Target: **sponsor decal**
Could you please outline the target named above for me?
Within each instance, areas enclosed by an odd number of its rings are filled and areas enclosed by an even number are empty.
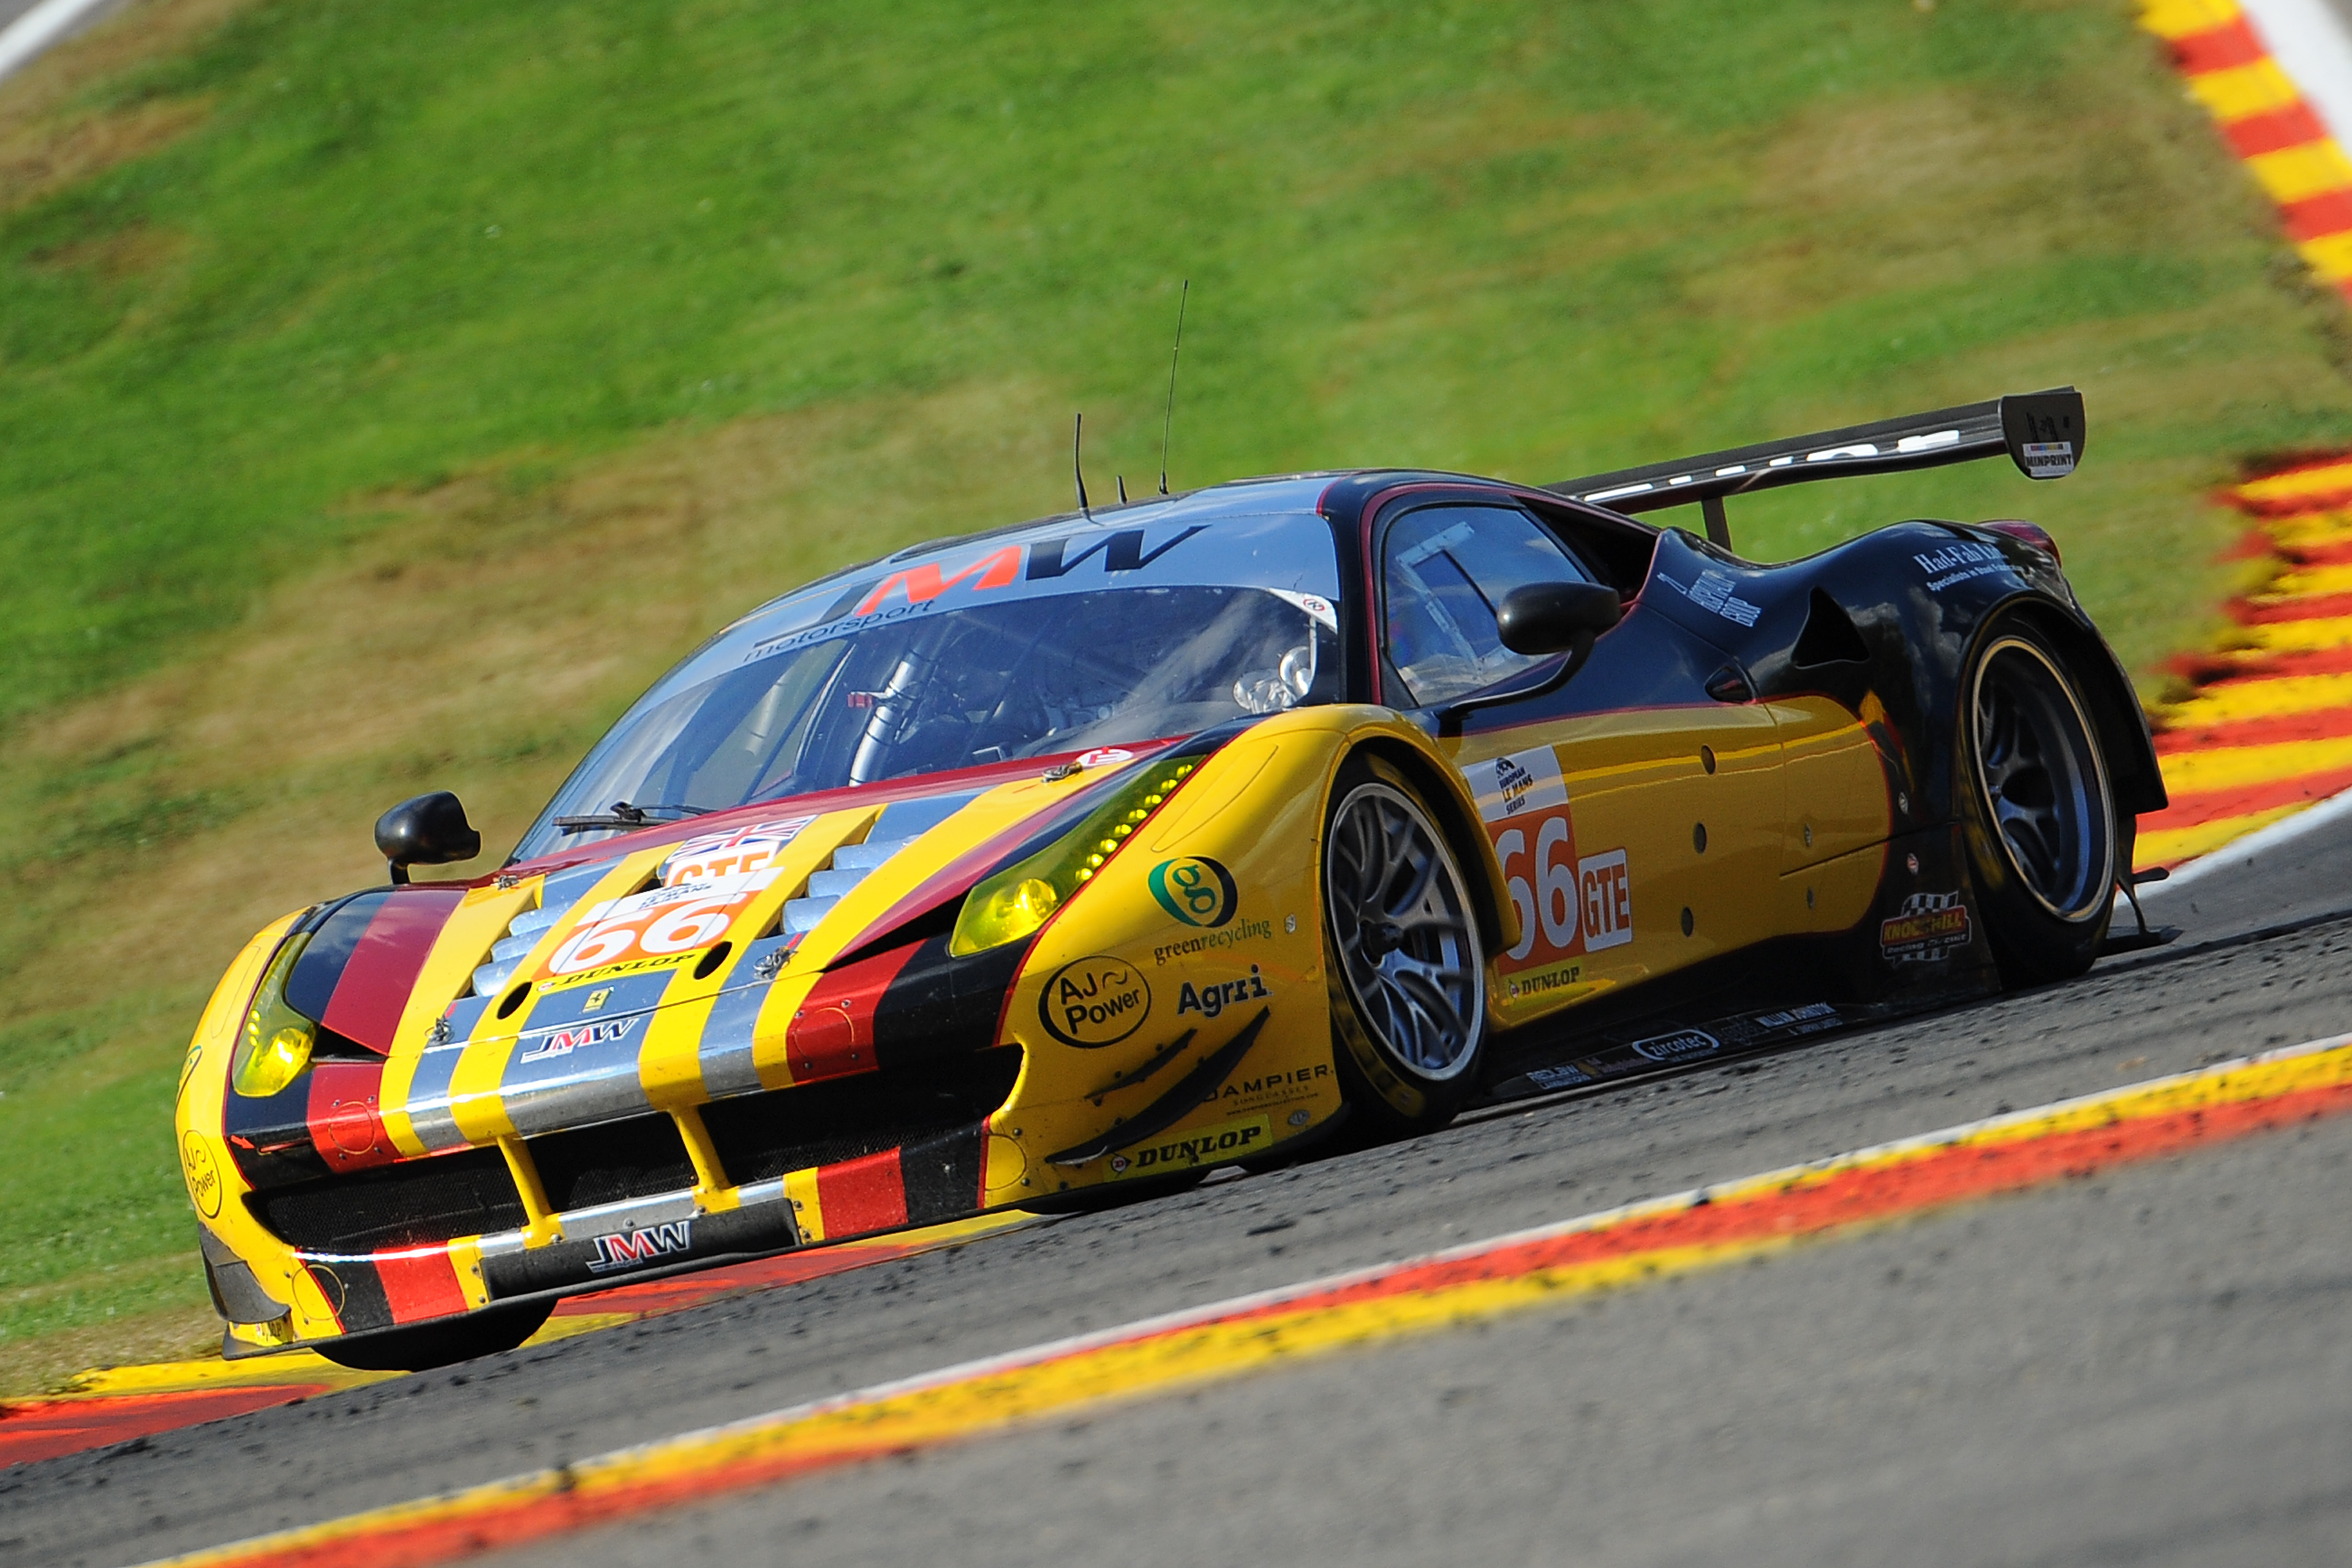
[[[559,984],[574,984],[678,964],[713,945],[725,935],[737,915],[774,881],[779,870],[772,866],[704,881],[667,884],[587,910],[571,934],[548,957],[536,979]]]
[[[1588,952],[1617,946],[1632,941],[1633,931],[1630,885],[1626,851],[1618,849],[1582,858],[1578,863],[1578,877],[1583,922],[1583,947]]]
[[[2076,461],[2073,444],[2069,441],[2021,443],[2021,447],[2029,477],[2037,479],[2065,477],[2074,470]]]
[[[1597,1080],[1581,1068],[1571,1064],[1534,1069],[1527,1075],[1530,1080],[1542,1089],[1556,1089],[1582,1086]]]
[[[1155,963],[1164,966],[1172,958],[1187,957],[1222,951],[1245,942],[1270,941],[1273,933],[1270,921],[1244,920],[1198,936],[1182,938],[1154,947]]]
[[[587,1265],[592,1273],[601,1274],[636,1268],[662,1258],[687,1253],[690,1246],[691,1219],[684,1219],[624,1233],[597,1237],[593,1242],[594,1255]]]
[[[201,1215],[207,1219],[218,1217],[222,1205],[223,1184],[215,1162],[209,1149],[198,1135],[192,1131],[184,1135],[181,1144],[184,1176],[192,1203]]]
[[[1635,1053],[1652,1061],[1666,1064],[1678,1063],[1713,1055],[1721,1049],[1721,1042],[1714,1036],[1700,1029],[1685,1029],[1633,1042],[1631,1047]]]
[[[1203,1103],[1222,1104],[1229,1112],[1255,1111],[1312,1096],[1318,1088],[1328,1083],[1332,1072],[1331,1063],[1326,1062],[1290,1070],[1277,1070],[1245,1079],[1232,1079],[1204,1098]]]
[[[659,879],[666,886],[715,882],[723,879],[769,869],[782,853],[815,818],[805,817],[761,823],[730,832],[693,837],[679,845],[662,864]]]
[[[1227,1005],[1245,1000],[1268,997],[1271,994],[1262,978],[1258,965],[1251,964],[1249,977],[1227,982],[1213,982],[1197,985],[1188,981],[1181,986],[1176,1010],[1180,1017],[1188,1012],[1200,1014],[1206,1019],[1215,1019]]]
[[[1713,569],[1704,569],[1695,583],[1686,586],[1662,573],[1657,574],[1657,580],[1683,595],[1697,606],[1744,627],[1752,627],[1760,615],[1760,606],[1738,597],[1733,591],[1737,586],[1736,580],[1726,574]]]
[[[1115,747],[1090,750],[1075,758],[1075,765],[1082,770],[1122,763],[1132,760],[1135,754],[1129,750]]]
[[[1205,529],[1196,523],[1148,548],[1146,531],[1139,528],[997,547],[951,568],[938,560],[921,563],[850,586],[813,625],[754,643],[743,658],[750,663],[911,616],[928,614],[943,603],[965,603],[970,597],[1011,589],[1018,584],[1058,580],[1097,558],[1104,574],[1142,571]],[[1068,548],[1082,538],[1086,541],[1074,555]]]
[[[515,1059],[520,1063],[567,1055],[580,1048],[620,1041],[632,1032],[639,1018],[629,1016],[522,1035],[518,1043],[524,1047]]]
[[[613,994],[614,987],[606,986],[595,990],[582,1003],[582,1013],[593,1013],[600,1011],[608,1001]]]
[[[1937,592],[1959,583],[1979,577],[2007,573],[2011,569],[2000,550],[1990,545],[1962,542],[1927,552],[1914,554],[1914,561],[1927,576],[1927,588]]]
[[[1562,961],[1629,942],[1633,933],[1627,853],[1621,847],[1581,858],[1577,853],[1572,812],[1555,752],[1545,746],[1477,763],[1465,771],[1496,852],[1521,928],[1520,942],[1496,959],[1497,970],[1507,977],[1528,973],[1528,979],[1512,982],[1511,995],[1534,994],[1581,983],[1581,968]]]
[[[1967,946],[1972,937],[1969,912],[1958,890],[1943,893],[1918,892],[1906,896],[1897,914],[1881,922],[1880,942],[1883,955],[1889,963],[1930,962],[1944,958],[1953,951]]]
[[[1131,1036],[1148,1016],[1152,1003],[1150,989],[1139,971],[1125,961],[1096,954],[1065,965],[1049,977],[1038,1000],[1040,1019],[1048,1033],[1063,1043],[1082,1048],[1098,1048],[1116,1044]]]
[[[1230,1121],[1194,1132],[1178,1135],[1112,1157],[1109,1169],[1113,1178],[1139,1176],[1194,1168],[1207,1163],[1240,1155],[1270,1139],[1270,1121],[1266,1115]]]
[[[1237,903],[1237,887],[1230,871],[1216,860],[1202,857],[1181,857],[1160,862],[1150,872],[1147,882],[1155,900],[1167,913],[1183,924],[1198,928],[1221,928],[1233,919]]]
[[[1777,1030],[1807,1024],[1818,1025],[1822,1021],[1836,1021],[1839,1016],[1835,1006],[1826,1003],[1815,1003],[1792,1009],[1762,1015],[1750,1020],[1752,1026],[1759,1030]]]
[[[1583,985],[1581,963],[1570,963],[1552,970],[1516,974],[1507,979],[1507,994],[1513,999],[1544,994],[1558,990],[1580,988]]]

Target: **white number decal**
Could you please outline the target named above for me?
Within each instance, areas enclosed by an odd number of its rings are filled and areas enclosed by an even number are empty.
[[[1538,832],[1536,853],[1537,900],[1546,942],[1555,950],[1567,952],[1577,936],[1579,918],[1577,887],[1569,825],[1564,816],[1555,815],[1545,821]],[[1567,858],[1555,859],[1554,850],[1567,850]]]
[[[1526,851],[1526,839],[1522,832],[1514,827],[1496,837],[1496,845],[1499,862],[1505,873],[1510,896],[1517,913],[1522,934],[1517,944],[1507,951],[1507,956],[1514,960],[1523,960],[1531,952],[1539,934],[1538,917],[1534,895],[1526,878],[1511,874],[1512,861]]]

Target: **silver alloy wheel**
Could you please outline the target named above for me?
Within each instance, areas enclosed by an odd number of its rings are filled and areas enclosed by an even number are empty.
[[[2078,920],[2113,895],[2115,835],[2103,763],[2085,718],[2068,684],[2039,647],[2011,637],[1996,642],[1978,663],[1971,704],[1974,763],[1990,811],[1990,822],[2026,888],[2044,908],[2063,920]]]
[[[1324,868],[1327,902],[1346,980],[1364,1022],[1400,1066],[1426,1081],[1445,1081],[1469,1067],[1484,1020],[1483,958],[1463,879],[1437,830],[1415,803],[1391,786],[1373,781],[1354,787],[1333,815]]]

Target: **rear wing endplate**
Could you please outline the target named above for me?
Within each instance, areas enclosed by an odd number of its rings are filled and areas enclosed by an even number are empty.
[[[2068,386],[1641,467],[1544,486],[1553,493],[1627,514],[1696,502],[1703,503],[1711,540],[1728,547],[1728,530],[1721,501],[1726,497],[1798,482],[1931,468],[2007,453],[2021,473],[2033,479],[2061,479],[2074,470],[2084,453],[2086,431],[2083,395]]]

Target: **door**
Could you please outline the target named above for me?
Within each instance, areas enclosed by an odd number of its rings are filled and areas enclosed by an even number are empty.
[[[1460,735],[1440,740],[1475,795],[1523,927],[1518,946],[1496,957],[1497,1020],[1507,1026],[1749,944],[1774,931],[1785,816],[1780,752],[1772,716],[1758,703],[1708,695],[1729,656],[1637,601],[1564,687],[1465,714]],[[1494,608],[1511,589],[1530,582],[1595,579],[1575,555],[1534,517],[1513,507],[1438,502],[1384,518],[1380,539],[1383,696],[1391,706],[1429,710],[1516,680],[1534,682],[1551,660],[1516,654],[1502,646]]]

